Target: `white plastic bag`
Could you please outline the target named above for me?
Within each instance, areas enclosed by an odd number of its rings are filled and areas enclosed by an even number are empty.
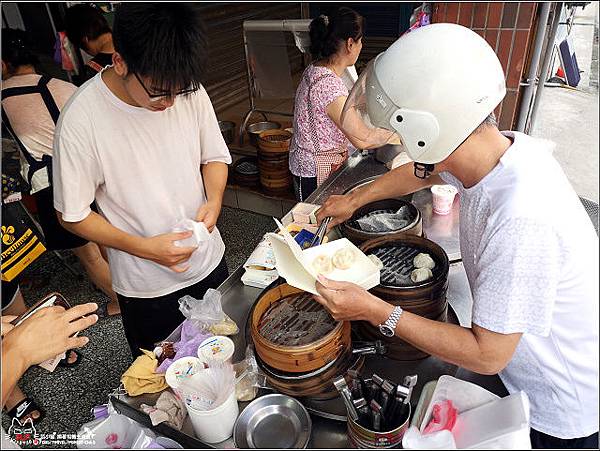
[[[88,437],[89,439],[77,441],[77,449],[141,449],[137,447],[147,446],[155,438],[155,434],[150,430],[124,415],[117,413],[112,406],[109,406],[109,416],[103,419],[97,420],[84,424],[78,432],[78,437]]]
[[[202,242],[210,239],[210,235],[204,223],[191,220],[192,219],[183,219],[173,226],[172,231],[177,232],[192,231],[193,235],[186,239],[173,242],[176,246],[183,247],[197,247]]]
[[[223,312],[221,302],[221,293],[213,289],[208,289],[203,298],[199,300],[187,295],[179,299],[179,309],[186,318],[201,332],[209,332],[215,335],[233,335],[239,332],[239,328],[231,318]]]

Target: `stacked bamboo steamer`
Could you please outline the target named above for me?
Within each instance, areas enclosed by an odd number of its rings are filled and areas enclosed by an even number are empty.
[[[273,338],[286,333],[295,328],[301,334],[306,333],[307,325],[315,327],[310,315],[319,315],[323,307],[311,298],[310,294],[286,284],[282,284],[264,293],[258,300],[253,310],[250,323],[250,332],[258,355],[263,362],[276,370],[292,373],[304,373],[316,370],[337,359],[351,348],[351,327],[349,322],[335,322],[329,315],[330,327],[325,328],[323,334],[319,334],[318,329],[310,338],[305,337],[299,344],[284,344]],[[295,304],[287,313],[276,318],[269,315],[281,303]],[[265,331],[269,326],[266,321],[272,321],[278,325],[274,330],[271,326],[272,333],[266,335]]]
[[[282,129],[272,129],[261,132],[258,138],[258,163],[260,175],[260,183],[264,191],[271,194],[279,194],[290,191],[292,183],[292,177],[289,168],[289,147],[292,135],[289,131]]]

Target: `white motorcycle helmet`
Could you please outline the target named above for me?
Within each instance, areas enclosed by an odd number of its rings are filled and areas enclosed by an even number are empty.
[[[393,134],[397,134],[409,157],[416,162],[415,175],[420,176],[416,170],[425,168],[425,176],[433,169],[432,165],[443,161],[475,130],[503,99],[506,92],[504,72],[496,54],[484,39],[471,30],[460,25],[443,23],[428,25],[405,34],[372,61],[362,73],[348,97],[342,113],[341,121],[344,132],[372,146],[394,141]]]

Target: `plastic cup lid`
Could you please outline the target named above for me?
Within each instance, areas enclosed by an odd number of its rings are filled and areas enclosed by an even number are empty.
[[[231,339],[225,336],[213,336],[203,341],[198,348],[198,355],[199,359],[205,362],[209,360],[216,360],[225,361],[231,358],[234,354],[235,346]]]
[[[432,193],[442,196],[451,196],[455,195],[458,191],[454,186],[450,185],[433,185],[431,188]]]

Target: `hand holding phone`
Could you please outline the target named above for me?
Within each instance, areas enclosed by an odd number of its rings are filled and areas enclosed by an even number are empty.
[[[88,341],[88,337],[77,337],[78,332],[82,331],[96,322],[99,317],[90,314],[97,310],[97,304],[91,303],[71,307],[67,300],[58,293],[52,293],[37,303],[14,321],[15,328],[6,334],[4,345],[16,346],[21,350],[22,356],[28,365],[37,364],[51,372],[55,369],[59,361],[64,357],[67,350],[84,346]]]

